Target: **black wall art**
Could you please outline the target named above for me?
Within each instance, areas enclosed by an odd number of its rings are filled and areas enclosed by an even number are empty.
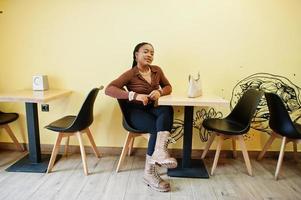
[[[193,121],[193,128],[198,129],[199,136],[202,142],[204,142],[208,141],[210,134],[210,132],[205,129],[202,125],[203,120],[213,118],[222,118],[223,116],[222,112],[218,111],[211,107],[212,108],[207,109],[201,108],[201,110],[196,111],[195,117]]]
[[[245,78],[238,82],[233,89],[230,104],[231,111],[236,104],[238,100],[242,95],[245,91],[252,88],[260,90],[264,92],[270,92],[278,94],[281,98],[285,105],[293,121],[301,121],[301,108],[300,97],[301,88],[294,84],[287,78],[282,76],[266,73],[256,73]],[[265,98],[263,97],[259,104],[251,125],[252,128],[257,130],[269,133],[271,132],[268,125],[269,115],[267,104]]]
[[[293,121],[301,123],[301,88],[291,82],[288,78],[278,75],[267,73],[255,73],[239,81],[233,88],[230,103],[230,110],[232,110],[235,105],[245,91],[252,88],[260,90],[264,92],[270,92],[278,94],[281,98],[285,105]],[[202,123],[204,119],[213,118],[222,118],[223,116],[222,111],[217,111],[213,108],[202,108],[196,111],[193,122],[193,128],[198,129],[199,136],[202,142],[207,142],[210,134],[211,133],[203,128]],[[267,104],[265,98],[263,97],[260,102],[258,106],[254,117],[251,124],[251,128],[264,132],[271,133],[268,125],[269,115]],[[184,121],[179,119],[175,119],[172,130],[172,136],[175,140],[179,140],[183,136],[184,132]],[[251,140],[252,136],[248,134],[244,135],[245,140]]]

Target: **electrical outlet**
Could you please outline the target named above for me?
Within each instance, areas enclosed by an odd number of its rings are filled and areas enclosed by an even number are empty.
[[[49,112],[49,104],[42,104],[41,107],[42,112]]]

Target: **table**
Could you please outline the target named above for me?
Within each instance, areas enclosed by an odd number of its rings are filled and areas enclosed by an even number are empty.
[[[68,90],[63,90],[51,89],[44,91],[34,91],[29,89],[27,90],[21,90],[10,92],[0,93],[0,102],[25,102],[28,137],[29,154],[22,158],[14,164],[5,171],[22,172],[30,172],[45,173],[47,169],[50,155],[41,155],[39,129],[38,112],[37,103],[45,103],[55,99],[61,98],[65,97],[72,92]]]
[[[184,106],[184,129],[183,144],[183,148],[182,159],[177,159],[178,163],[178,167],[174,169],[168,169],[168,175],[173,177],[179,177],[202,178],[210,178],[203,163],[201,159],[191,159],[192,142],[193,124],[193,118],[194,110],[193,112],[195,106],[225,106],[229,104],[229,102],[221,97],[215,96],[204,95],[200,97],[194,98],[189,98],[183,95],[169,95],[160,97],[158,101],[158,105],[183,106]]]

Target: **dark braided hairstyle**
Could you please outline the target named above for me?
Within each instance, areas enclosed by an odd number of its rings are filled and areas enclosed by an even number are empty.
[[[134,49],[133,54],[133,59],[132,68],[136,66],[137,64],[136,60],[135,53],[138,52],[141,47],[147,44],[153,46],[149,43],[145,42],[140,42],[142,43],[137,44]]]

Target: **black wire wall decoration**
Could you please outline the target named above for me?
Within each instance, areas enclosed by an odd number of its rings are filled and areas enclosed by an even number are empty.
[[[207,142],[210,134],[202,125],[202,123],[204,119],[215,118],[222,118],[223,116],[223,114],[219,111],[217,111],[212,107],[208,109],[203,108],[200,110],[196,111],[195,117],[193,120],[193,128],[198,129],[199,136],[202,142]],[[171,137],[176,141],[180,139],[183,136],[184,132],[184,121],[180,119],[175,119],[173,125],[171,132]]]
[[[300,97],[301,88],[291,82],[288,78],[281,76],[268,73],[255,73],[243,79],[237,83],[233,89],[230,104],[230,110],[232,110],[235,105],[245,91],[252,88],[266,92],[270,92],[278,94],[284,103],[291,117],[294,122],[301,121],[301,95]],[[257,108],[256,112],[251,124],[251,128],[264,132],[271,133],[268,123],[269,117],[269,113],[266,101],[263,96]],[[250,139],[250,137],[246,135],[245,139]]]
[[[222,118],[223,116],[222,112],[218,111],[217,111],[212,107],[207,110],[208,109],[203,108],[200,110],[196,111],[195,119],[193,121],[193,128],[198,129],[199,136],[202,142],[204,142],[208,141],[209,137],[211,132],[205,129],[202,125],[203,120],[213,118]]]
[[[184,132],[184,121],[180,119],[175,119],[173,123],[173,126],[171,132],[171,137],[176,141],[180,139],[183,136]]]
[[[230,103],[230,110],[232,111],[234,107],[245,91],[249,89],[255,89],[260,90],[264,92],[270,92],[278,94],[281,98],[285,105],[293,121],[296,122],[301,123],[301,88],[294,84],[287,78],[283,76],[266,73],[255,73],[239,81],[233,88]],[[207,142],[210,134],[202,125],[203,119],[216,118],[223,118],[223,113],[212,108],[207,109],[203,108],[197,111],[193,122],[193,128],[198,129],[199,136],[202,142]],[[266,101],[263,96],[257,108],[254,118],[252,119],[251,128],[264,132],[271,133],[268,123],[269,117],[269,113]],[[183,136],[184,132],[184,121],[179,119],[175,119],[171,133],[172,137],[177,141]],[[244,140],[251,140],[252,136],[248,134],[244,134]]]

